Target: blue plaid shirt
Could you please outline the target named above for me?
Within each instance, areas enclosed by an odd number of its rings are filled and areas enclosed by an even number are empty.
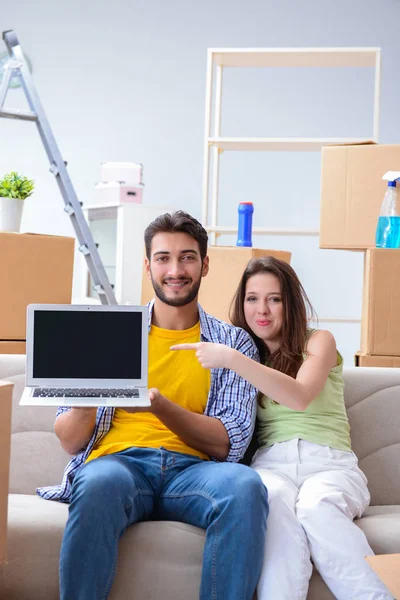
[[[227,369],[212,369],[209,395],[204,415],[217,418],[224,424],[230,440],[230,450],[226,461],[237,462],[242,458],[253,434],[256,415],[256,389],[234,372]],[[110,430],[115,408],[99,407],[97,411],[96,422],[93,434],[87,446],[74,456],[67,465],[60,485],[37,488],[37,493],[45,499],[69,502],[70,498],[73,479],[88,457],[96,443]],[[199,310],[201,341],[221,343],[233,348],[254,359],[259,360],[257,349],[250,335],[243,330],[223,322],[205,312],[199,305]],[[149,304],[149,329],[151,324],[154,300]],[[71,410],[71,407],[59,407],[56,417],[65,412]]]

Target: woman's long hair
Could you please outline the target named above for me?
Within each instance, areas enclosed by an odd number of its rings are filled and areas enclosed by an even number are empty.
[[[315,312],[293,268],[285,262],[269,256],[253,259],[249,261],[242,276],[230,307],[230,319],[234,325],[245,329],[253,338],[258,348],[262,362],[275,369],[295,378],[302,363],[307,341],[307,326],[309,318],[316,317]],[[278,280],[280,284],[283,308],[283,318],[280,347],[271,354],[262,340],[256,336],[247,324],[244,313],[244,306],[247,282],[252,276],[266,273],[274,275]]]

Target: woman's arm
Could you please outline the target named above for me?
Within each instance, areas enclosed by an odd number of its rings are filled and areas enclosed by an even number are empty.
[[[203,342],[196,344],[184,344],[172,347],[172,349],[190,349],[195,350],[200,363],[206,368],[216,368],[221,367],[231,369],[263,393],[282,405],[297,411],[304,411],[324,387],[331,368],[337,365],[337,353],[335,340],[331,332],[319,330],[315,332],[309,339],[306,350],[307,356],[299,370],[295,379],[285,374],[256,362],[233,349],[221,344],[214,344]]]
[[[232,357],[231,368],[244,378],[248,380],[264,394],[281,404],[295,410],[304,411],[314,399],[323,389],[331,368],[337,365],[337,353],[335,339],[329,331],[317,331],[310,338],[307,347],[307,356],[299,370],[295,379],[274,369],[248,361],[246,364],[235,355]]]

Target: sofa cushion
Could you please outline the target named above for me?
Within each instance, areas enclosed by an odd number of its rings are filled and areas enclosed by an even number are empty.
[[[368,540],[371,547],[376,554],[385,554],[400,553],[400,505],[389,506],[370,506],[365,512],[362,518],[354,521],[364,532]]]
[[[335,600],[335,597],[326,585],[318,572],[314,568],[310,582],[307,596],[307,600]]]
[[[25,356],[20,356],[0,356],[1,377],[14,383],[12,417],[11,455],[10,462],[10,484],[9,489],[11,493],[28,494],[34,494],[37,487],[57,484],[61,482],[65,467],[71,457],[61,448],[58,438],[54,433],[53,428],[57,407],[36,407],[20,406],[19,402],[25,383]]]
[[[368,479],[372,505],[395,505],[400,504],[400,464],[399,460],[400,444],[400,369],[392,368],[365,368],[356,367],[344,369],[345,391],[345,400],[350,423],[353,450],[358,455],[360,467]]]
[[[45,431],[25,431],[11,434],[11,464],[9,489],[11,493],[20,494],[35,494],[36,487],[53,485],[61,482],[64,469],[70,457],[62,448],[56,434]]]
[[[205,531],[183,523],[162,521],[158,522],[150,521],[136,524],[128,529],[122,537],[119,548],[120,552],[117,567],[116,577],[110,595],[109,600],[188,600],[198,600],[199,593],[205,536]]]
[[[68,505],[44,500],[34,495],[9,494],[8,533],[8,559],[6,564],[0,566],[0,597],[9,600],[58,600],[58,565],[61,542],[68,514]]]
[[[175,522],[155,522],[149,521],[129,527],[122,537],[119,549],[119,558],[116,576],[109,600],[160,600],[178,600],[177,589],[181,592],[181,600],[198,599],[205,531],[192,526]],[[58,564],[62,538],[68,514],[68,505],[45,500],[33,495],[9,494],[8,546],[8,562],[0,567],[0,597],[9,600],[58,600]]]
[[[8,379],[14,383],[12,426],[13,433],[28,431],[38,431],[53,432],[53,427],[56,415],[57,407],[29,406],[20,406],[19,401],[23,391],[25,378],[19,375]]]

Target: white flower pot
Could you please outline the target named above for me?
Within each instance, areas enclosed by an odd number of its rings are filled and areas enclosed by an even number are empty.
[[[19,232],[21,223],[24,200],[17,199],[11,198],[0,197],[0,231]]]

